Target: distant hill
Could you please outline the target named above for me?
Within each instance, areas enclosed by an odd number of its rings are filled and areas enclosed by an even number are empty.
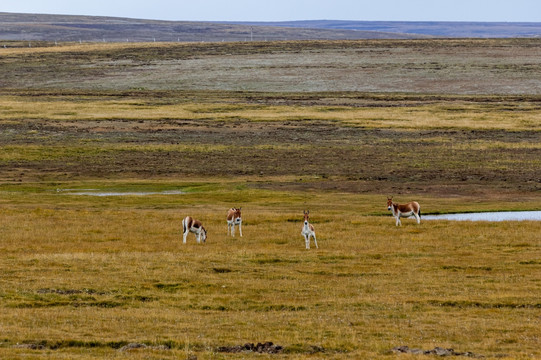
[[[433,37],[460,38],[503,38],[526,37],[541,37],[541,22],[532,23],[522,22],[416,22],[394,21],[354,21],[332,20],[315,20],[311,21],[271,22],[255,22],[251,23],[239,22],[236,24],[265,26],[327,29],[342,30],[370,31],[379,32],[429,36]]]
[[[275,26],[271,24],[242,24],[207,22],[163,21],[110,17],[4,13],[0,13],[0,40],[29,41],[98,41],[115,42],[128,41],[132,42],[147,41],[234,41],[297,40],[311,40],[326,39],[330,40],[347,39],[401,39],[424,38],[423,34],[403,34],[392,32],[365,30],[361,31],[348,29],[314,28],[303,26]]]
[[[206,22],[164,21],[109,17],[4,13],[0,12],[0,40],[27,41],[95,41],[116,42],[166,41],[199,42],[224,41],[311,40],[376,39],[408,39],[438,37],[477,37],[481,38],[516,37],[541,37],[541,23],[490,23],[468,22],[389,22],[322,20],[312,21],[272,22]]]

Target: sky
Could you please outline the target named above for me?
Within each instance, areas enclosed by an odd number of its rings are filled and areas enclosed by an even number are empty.
[[[426,21],[541,22],[541,0],[309,0],[133,0],[56,0],[52,1],[40,0],[13,0],[0,3],[0,12],[109,16],[148,19],[182,21],[280,21],[303,20],[353,20],[376,21]]]

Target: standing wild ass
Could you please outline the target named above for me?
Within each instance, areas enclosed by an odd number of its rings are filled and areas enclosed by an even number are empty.
[[[419,203],[415,202],[416,201],[409,202],[405,204],[399,204],[392,201],[392,196],[391,198],[387,197],[387,204],[388,210],[391,210],[393,215],[396,219],[396,226],[401,225],[400,217],[409,217],[414,216],[416,219],[418,224],[420,224],[421,212]]]
[[[185,216],[187,217],[182,220],[183,230],[183,244],[186,244],[186,239],[189,232],[195,233],[197,243],[200,243],[200,241],[206,242],[207,232],[200,221],[196,220],[189,216]]]
[[[304,236],[305,240],[306,249],[310,249],[310,237],[313,237],[316,248],[318,248],[316,237],[315,230],[313,225],[309,223],[309,209],[308,211],[304,210],[303,212],[304,216],[304,224],[301,233]]]
[[[227,235],[231,234],[232,237],[236,236],[235,235],[235,225],[238,225],[239,229],[240,237],[242,237],[242,227],[241,208],[232,208],[227,211],[227,222],[228,230]]]

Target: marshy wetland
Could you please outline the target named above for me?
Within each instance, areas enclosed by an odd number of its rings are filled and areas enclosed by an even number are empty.
[[[487,358],[540,358],[541,295],[541,223],[537,221],[468,222],[404,219],[398,228],[386,207],[386,197],[393,195],[397,202],[419,201],[423,215],[480,211],[541,210],[541,92],[539,39],[503,40],[438,40],[165,44],[74,44],[0,48],[0,66],[6,70],[0,86],[0,354],[2,358],[114,359],[361,358],[384,359],[426,357],[392,352],[396,347],[427,349],[444,348]],[[181,221],[186,214],[202,220],[209,233],[206,244],[197,245],[192,233],[182,246]],[[243,206],[243,237],[227,238],[226,209]],[[309,209],[320,249],[305,250],[301,231],[304,209]]]

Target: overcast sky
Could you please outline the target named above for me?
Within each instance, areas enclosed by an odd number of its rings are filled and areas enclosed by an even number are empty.
[[[201,21],[276,21],[299,20],[370,20],[393,21],[484,21],[541,22],[541,0],[270,0],[264,1],[256,0],[81,0],[3,0],[0,5],[0,12],[13,12],[59,14],[111,16],[147,19]]]

